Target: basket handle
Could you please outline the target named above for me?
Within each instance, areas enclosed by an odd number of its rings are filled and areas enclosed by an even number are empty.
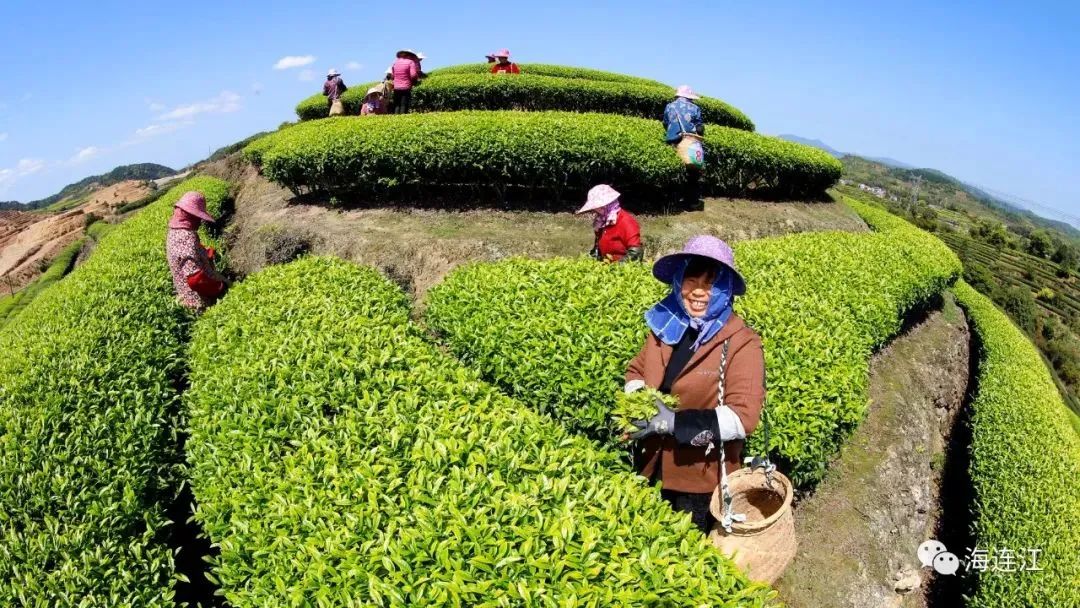
[[[730,491],[726,469],[724,443],[718,436],[719,449],[717,451],[717,459],[720,470],[720,483],[719,488],[724,507],[722,516],[719,522],[727,533],[731,533],[733,522],[742,522],[746,520],[746,514],[734,513],[733,502],[733,497]],[[718,390],[718,406],[724,406],[724,395],[727,360],[730,338],[722,343]],[[713,447],[714,443],[710,443],[706,453]]]

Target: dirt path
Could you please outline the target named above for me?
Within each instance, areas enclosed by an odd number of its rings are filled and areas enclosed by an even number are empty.
[[[235,214],[230,227],[230,265],[241,274],[253,273],[266,265],[288,260],[289,256],[303,250],[378,266],[420,296],[453,268],[466,261],[494,260],[516,255],[539,257],[584,255],[592,246],[592,229],[588,221],[571,213],[486,210],[458,211],[422,209],[381,208],[340,210],[321,204],[294,204],[292,193],[260,177],[255,170],[233,158],[206,166],[206,172],[239,184]],[[846,206],[834,203],[771,203],[731,199],[708,199],[705,210],[665,216],[639,216],[647,258],[679,249],[691,234],[712,233],[732,242],[798,232],[827,230],[866,231],[865,223]]]
[[[969,335],[964,315],[948,294],[940,311],[933,312],[873,357],[871,369],[871,410],[813,495],[803,500],[795,512],[799,552],[777,587],[790,608],[921,608],[927,605],[924,595],[930,581],[929,571],[922,571],[915,550],[924,541],[933,537],[939,516],[939,489],[949,432],[963,403],[968,381]]]

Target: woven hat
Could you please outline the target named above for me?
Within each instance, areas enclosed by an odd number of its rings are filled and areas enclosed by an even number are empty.
[[[400,49],[395,55],[400,58],[407,55],[410,55],[417,58],[417,53],[411,49]]]
[[[492,54],[493,57],[498,58],[510,58],[510,51],[504,48],[499,50]]]
[[[695,93],[689,85],[680,85],[675,92],[676,97],[683,97],[689,99],[698,99],[701,97]]]
[[[196,191],[189,191],[181,196],[181,197],[174,206],[207,222],[214,222],[215,218],[208,212],[204,195]]]
[[[384,91],[383,85],[375,85],[368,89],[365,94],[365,98],[373,94],[377,94],[382,95]]]
[[[338,76],[341,74],[335,69],[332,68],[328,71],[327,76],[330,77]]]
[[[588,193],[586,203],[575,213],[579,214],[600,209],[615,201],[620,197],[620,193],[607,184],[600,184],[592,188]]]
[[[688,259],[692,257],[707,258],[731,270],[734,274],[733,295],[741,295],[745,293],[746,287],[744,279],[735,267],[734,254],[730,246],[720,239],[710,235],[699,235],[689,238],[682,251],[659,258],[654,264],[652,271],[654,277],[662,282],[669,284],[673,283],[676,273]]]

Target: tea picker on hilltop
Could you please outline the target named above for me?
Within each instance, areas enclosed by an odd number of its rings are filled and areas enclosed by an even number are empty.
[[[393,113],[398,114],[408,114],[412,88],[419,81],[421,73],[419,65],[420,59],[418,55],[409,48],[398,51],[396,60],[389,69],[393,84]]]
[[[608,260],[616,262],[624,262],[628,260],[640,261],[643,255],[639,224],[631,214],[621,208],[619,201],[620,193],[604,183],[590,189],[586,202],[575,214],[592,213],[594,217],[593,225],[595,237],[594,245],[589,254],[599,260]]]
[[[212,261],[214,253],[212,248],[205,248],[200,242],[197,231],[203,222],[213,222],[214,218],[207,210],[205,197],[200,192],[192,191],[184,194],[175,205],[174,212],[168,223],[166,254],[177,296],[181,304],[196,312],[204,310],[223,294],[229,282],[217,272]]]
[[[662,496],[677,510],[690,513],[694,525],[707,534],[716,522],[709,509],[712,495],[726,473],[739,470],[745,438],[756,429],[765,400],[763,351],[760,337],[732,310],[733,298],[745,292],[745,282],[734,266],[733,251],[726,243],[712,236],[692,236],[681,252],[663,257],[653,264],[653,277],[672,286],[669,294],[644,315],[650,332],[642,349],[627,367],[625,392],[630,393],[649,386],[678,398],[678,411],[670,410],[657,400],[658,413],[649,420],[633,422],[639,431],[629,436],[635,443],[635,468],[652,483],[662,481]]]
[[[381,84],[370,87],[365,95],[364,101],[362,105],[360,114],[363,116],[369,115],[386,114],[386,103],[383,97],[384,93],[384,88]]]
[[[702,140],[705,128],[701,110],[692,100],[701,98],[687,85],[681,85],[675,91],[676,99],[667,105],[664,112],[663,123],[666,130],[666,142],[674,146],[687,168],[687,178],[686,187],[682,194],[682,202],[686,208],[701,209],[700,174],[704,167],[704,151]]]
[[[328,72],[327,76],[323,89],[323,95],[327,97],[329,108],[329,116],[337,116],[344,115],[345,112],[341,97],[347,90],[339,72],[332,68]]]
[[[509,60],[510,54],[509,49],[501,49],[490,56],[497,61],[491,68],[491,74],[521,74],[519,66]]]

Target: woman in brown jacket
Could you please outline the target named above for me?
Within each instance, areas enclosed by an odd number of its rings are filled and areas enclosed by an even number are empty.
[[[745,438],[756,428],[765,398],[763,352],[760,337],[732,311],[732,298],[745,292],[745,283],[735,267],[732,248],[713,236],[695,236],[688,241],[682,252],[660,258],[653,266],[653,276],[673,287],[671,293],[644,315],[651,330],[640,353],[630,362],[626,375],[628,393],[648,386],[677,397],[679,404],[677,413],[660,406],[658,414],[648,421],[634,422],[640,430],[629,437],[637,441],[636,466],[643,477],[662,482],[662,495],[677,510],[691,513],[692,521],[706,534],[716,522],[709,511],[710,496],[720,482],[719,451],[722,445],[724,465],[729,473],[741,468],[741,454]]]

